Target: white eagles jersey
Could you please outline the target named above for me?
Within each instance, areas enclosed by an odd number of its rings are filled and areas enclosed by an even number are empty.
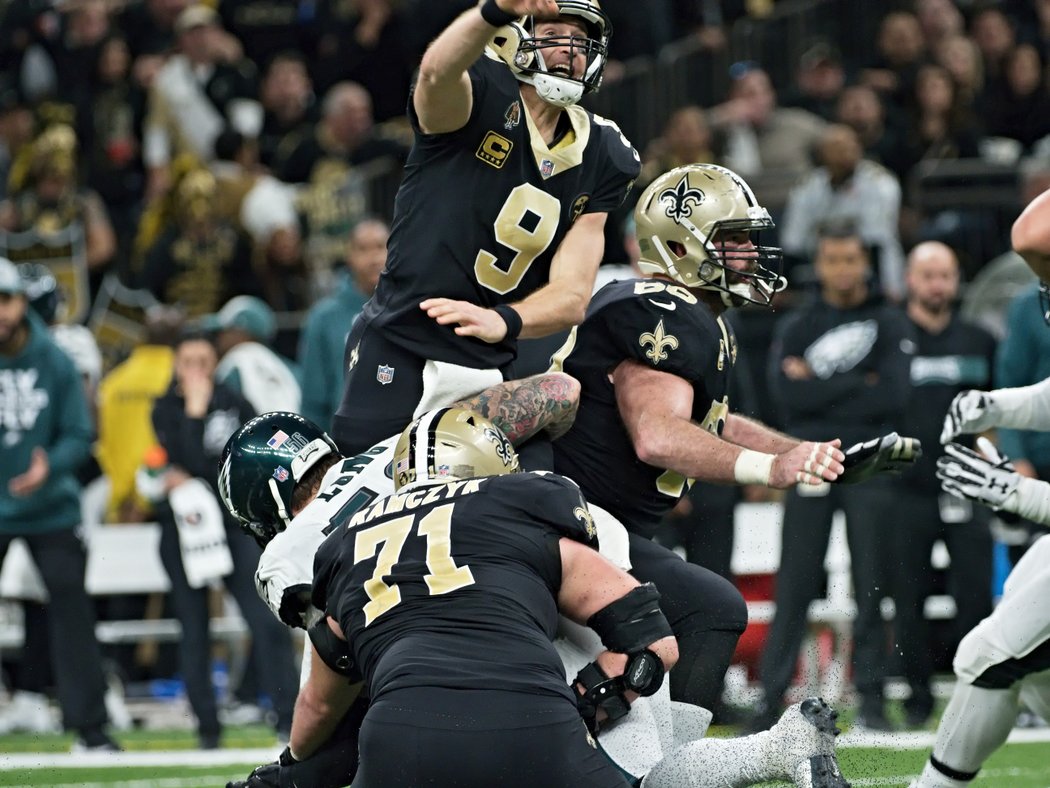
[[[259,594],[278,618],[288,626],[307,628],[321,613],[310,605],[310,592],[313,575],[313,560],[317,549],[334,527],[377,498],[392,494],[394,490],[391,466],[398,435],[377,444],[365,452],[333,465],[324,476],[317,496],[264,548],[255,576],[256,584]]]

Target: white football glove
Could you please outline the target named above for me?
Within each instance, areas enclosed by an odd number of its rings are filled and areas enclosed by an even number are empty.
[[[940,440],[942,444],[947,444],[960,434],[982,432],[997,425],[997,416],[994,399],[990,393],[976,390],[967,390],[956,395],[949,407],[944,419]]]
[[[936,474],[945,491],[957,497],[982,503],[997,511],[1006,507],[1010,496],[1016,492],[1021,479],[1008,458],[1000,454],[992,443],[981,436],[976,443],[982,454],[959,444],[950,443],[945,446],[946,455],[938,459]],[[1007,507],[1008,512],[1015,507]]]

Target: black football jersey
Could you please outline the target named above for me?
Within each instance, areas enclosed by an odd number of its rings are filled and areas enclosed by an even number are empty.
[[[578,487],[566,478],[547,473],[523,473],[424,486],[385,498],[358,512],[323,543],[315,556],[313,603],[340,622],[375,701],[388,692],[414,688],[491,689],[572,699],[559,658],[552,645],[558,619],[556,600],[561,582],[560,536],[597,546],[594,526]]]
[[[592,301],[585,318],[555,357],[555,363],[581,382],[581,401],[572,429],[554,443],[554,468],[579,483],[587,500],[609,511],[631,531],[651,537],[662,515],[673,507],[690,482],[677,473],[639,461],[618,409],[610,374],[623,360],[631,359],[690,381],[694,391],[692,419],[714,434],[721,434],[728,408],[728,379],[737,354],[736,341],[730,326],[685,288],[656,280],[640,279],[613,282],[600,290]]]
[[[551,260],[566,232],[580,214],[612,211],[622,203],[640,169],[639,156],[615,124],[575,106],[566,110],[572,130],[550,150],[537,132],[521,99],[518,82],[503,62],[484,55],[469,70],[474,99],[471,115],[464,128],[445,134],[422,134],[410,102],[409,113],[417,134],[396,199],[386,267],[375,294],[363,312],[364,319],[383,328],[387,339],[426,358],[477,368],[498,368],[514,359],[515,342],[493,344],[454,335],[454,326],[439,326],[417,306],[429,297],[448,297],[488,307],[518,301],[548,282]]]

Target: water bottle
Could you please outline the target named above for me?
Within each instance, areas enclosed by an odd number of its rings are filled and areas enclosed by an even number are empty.
[[[136,472],[135,477],[136,490],[141,497],[152,503],[159,501],[165,498],[167,494],[165,487],[165,476],[169,466],[166,450],[161,445],[152,445],[144,454],[143,463]]]

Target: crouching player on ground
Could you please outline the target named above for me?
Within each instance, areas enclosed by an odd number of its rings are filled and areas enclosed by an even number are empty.
[[[309,598],[314,552],[324,535],[377,497],[393,491],[393,445],[347,460],[340,458],[322,431],[296,416],[270,413],[249,423],[232,439],[223,464],[221,487],[226,504],[268,544],[257,575],[263,595],[285,623],[306,628],[321,615],[302,603]],[[844,786],[834,759],[834,715],[816,698],[790,708],[774,730],[743,739],[689,741],[704,735],[707,717],[698,722],[698,708],[669,702],[664,687],[657,695],[637,701],[633,713],[618,721],[602,724],[602,746],[618,764],[631,763],[631,774],[642,775],[655,764],[644,784],[650,788],[665,786],[742,786],[769,779],[797,777],[798,786]],[[284,784],[293,779],[314,785],[339,785],[349,782],[356,767],[356,737],[365,705],[361,701],[350,710],[324,750],[302,763],[293,763],[286,752],[280,763],[258,768],[245,784],[258,786]],[[484,394],[481,408],[501,401],[497,417],[504,421],[516,397]],[[616,552],[617,535],[599,523],[599,542]],[[646,749],[648,761],[639,768],[637,751]],[[514,423],[543,423],[519,418]],[[579,659],[568,674],[575,677]],[[622,704],[612,714],[627,711]],[[283,508],[290,522],[277,513]]]

